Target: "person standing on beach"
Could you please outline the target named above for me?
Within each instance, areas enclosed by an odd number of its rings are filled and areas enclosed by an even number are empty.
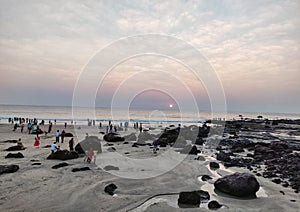
[[[29,135],[31,133],[32,125],[30,121],[27,125]]]
[[[40,138],[37,133],[37,137],[36,135],[34,145],[36,147],[38,147],[40,143]]]
[[[60,133],[58,129],[55,134],[57,144],[58,142],[59,144],[59,141]]]
[[[65,122],[64,127],[65,125],[65,130],[67,126],[67,122]]]
[[[96,150],[94,150],[93,153],[94,165],[96,163],[96,159],[98,151]]]
[[[142,123],[140,123],[139,131],[142,132]]]
[[[153,142],[153,153],[156,154],[158,149],[158,140],[156,137]]]
[[[93,150],[94,149],[90,148],[87,154],[87,162],[90,163],[92,159],[93,155]]]
[[[74,151],[74,140],[72,137],[69,141],[69,145],[70,151]]]
[[[25,125],[24,122],[21,124],[21,133],[23,133],[24,125]]]
[[[16,124],[15,122],[13,131],[17,131],[16,130],[18,126],[17,122]]]
[[[49,124],[48,133],[51,133],[52,128],[52,124],[53,125],[51,121],[49,121]]]
[[[61,143],[63,143],[64,142],[65,132],[66,131],[62,130],[61,135]]]

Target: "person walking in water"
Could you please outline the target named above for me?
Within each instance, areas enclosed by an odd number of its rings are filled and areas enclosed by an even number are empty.
[[[58,142],[59,144],[59,141],[60,133],[58,129],[55,134],[57,144]]]

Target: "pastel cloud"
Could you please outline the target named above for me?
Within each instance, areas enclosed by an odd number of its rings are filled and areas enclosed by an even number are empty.
[[[81,71],[92,56],[100,49],[119,38],[144,33],[160,33],[177,37],[186,41],[199,50],[211,64],[218,75],[224,87],[229,109],[236,110],[299,112],[300,102],[298,95],[300,91],[300,50],[300,17],[299,13],[300,5],[299,1],[295,0],[240,1],[236,0],[212,1],[145,1],[56,1],[6,1],[2,0],[0,11],[0,80],[1,86],[0,95],[1,103],[28,104],[48,104],[52,102],[65,105],[71,104],[73,88]],[[203,93],[199,98],[199,103],[201,98],[207,98],[202,84],[174,61],[165,63],[156,61],[157,63],[146,68],[156,70],[160,69],[171,70],[175,74],[185,80],[194,94]],[[106,86],[107,94],[111,94],[108,89],[113,88],[113,83],[119,82],[135,70],[141,70],[146,67],[136,61],[117,67],[118,75],[111,75],[112,84]],[[37,89],[41,89],[44,93],[41,98],[37,98]],[[16,86],[21,87],[25,94],[21,94]],[[56,102],[57,96],[61,96],[60,102]],[[171,86],[169,82],[165,81],[165,85]],[[137,84],[143,84],[142,78]],[[103,98],[109,100],[109,95]]]

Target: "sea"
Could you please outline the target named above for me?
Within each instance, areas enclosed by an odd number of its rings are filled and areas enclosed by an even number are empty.
[[[42,120],[47,121],[52,120],[52,121],[56,120],[57,123],[76,122],[79,124],[85,124],[92,120],[99,123],[108,121],[121,122],[164,123],[196,123],[203,122],[206,120],[231,120],[245,118],[256,118],[259,116],[270,119],[300,119],[300,114],[284,113],[271,113],[237,112],[215,112],[196,110],[198,111],[193,111],[187,110],[181,111],[177,109],[153,109],[123,108],[92,108],[60,106],[39,106],[17,105],[0,105],[0,123],[8,123],[8,118],[24,118]]]

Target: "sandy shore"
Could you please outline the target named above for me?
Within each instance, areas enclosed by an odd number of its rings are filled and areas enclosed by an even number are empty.
[[[159,164],[150,165],[144,168],[140,167],[132,168],[131,162],[111,158],[111,152],[107,150],[112,146],[107,146],[100,131],[105,131],[96,127],[81,126],[80,130],[83,134],[87,133],[94,136],[98,136],[101,140],[103,151],[97,159],[97,164],[86,164],[81,158],[65,161],[71,165],[57,169],[50,168],[62,161],[54,160],[45,160],[50,153],[50,148],[42,148],[46,145],[52,144],[55,139],[54,133],[56,129],[63,130],[63,126],[53,126],[52,134],[45,136],[41,136],[41,147],[33,147],[34,135],[26,133],[12,132],[12,125],[2,124],[0,128],[0,141],[20,138],[27,149],[21,151],[25,158],[4,158],[8,153],[5,149],[16,144],[0,142],[0,165],[18,164],[20,168],[17,172],[0,175],[0,211],[131,211],[210,211],[205,204],[197,208],[181,208],[177,206],[178,193],[182,191],[206,190],[210,192],[212,198],[225,205],[217,211],[300,211],[299,195],[290,188],[285,188],[262,177],[256,177],[261,186],[261,193],[258,198],[245,200],[217,194],[213,190],[209,182],[202,182],[198,178],[205,174],[214,175],[208,167],[209,162],[214,159],[204,154],[205,161],[195,160],[195,156],[188,155],[174,168],[156,177],[146,178],[147,173],[160,173],[155,169]],[[126,158],[142,159],[155,157],[149,145],[133,148],[130,143],[119,142],[113,145],[119,155]],[[105,186],[111,183],[117,184],[116,196],[111,196],[104,192]],[[221,176],[232,173],[234,171],[249,172],[248,170],[240,168],[220,169],[217,174]],[[169,151],[179,155],[180,154],[169,148],[160,148],[159,153],[160,160],[167,160],[170,154],[163,154]],[[104,171],[103,167],[109,165],[116,166],[120,164],[119,169],[111,172]],[[88,167],[92,170],[81,172],[71,172],[72,168]],[[119,176],[140,176],[145,179],[127,179]],[[138,134],[133,128],[128,131],[120,131],[121,136],[134,132]],[[74,134],[74,129],[71,125],[65,130]],[[68,143],[61,144],[61,149],[68,149]],[[41,165],[32,165],[35,163],[41,163]],[[75,138],[75,144],[79,143]],[[44,126],[45,131],[48,126]]]

